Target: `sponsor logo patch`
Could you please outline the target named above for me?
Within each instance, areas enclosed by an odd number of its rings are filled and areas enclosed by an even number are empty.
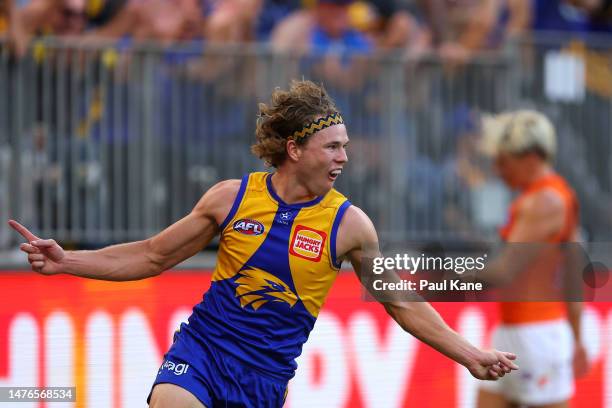
[[[182,363],[178,364],[170,360],[165,360],[160,369],[158,373],[159,374],[161,374],[163,370],[167,370],[178,376],[187,373],[187,372],[189,368],[189,364]]]
[[[235,221],[233,225],[233,229],[238,232],[247,235],[260,235],[264,232],[264,228],[263,224],[258,221],[251,219],[242,219]]]
[[[297,225],[294,231],[290,246],[290,253],[295,256],[310,260],[314,262],[319,262],[321,258],[327,235],[325,232],[306,227],[301,225]]]

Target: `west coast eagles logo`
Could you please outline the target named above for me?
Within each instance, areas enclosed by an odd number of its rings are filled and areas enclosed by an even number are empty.
[[[236,288],[236,296],[240,301],[242,308],[249,306],[256,310],[267,302],[282,302],[287,303],[291,308],[295,305],[298,299],[297,295],[281,280],[277,277],[259,268],[249,267],[237,273],[238,278],[234,281],[238,285]]]

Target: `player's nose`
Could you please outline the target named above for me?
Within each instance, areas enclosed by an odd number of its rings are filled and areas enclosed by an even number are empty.
[[[340,163],[345,163],[348,161],[348,157],[346,149],[344,147],[340,149],[339,148],[339,152],[336,158],[336,161]]]

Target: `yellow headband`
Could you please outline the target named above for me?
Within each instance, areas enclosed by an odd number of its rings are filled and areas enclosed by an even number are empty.
[[[297,140],[313,134],[318,131],[335,125],[344,123],[343,119],[338,111],[328,115],[306,125],[300,130],[293,133],[293,134],[289,139]]]

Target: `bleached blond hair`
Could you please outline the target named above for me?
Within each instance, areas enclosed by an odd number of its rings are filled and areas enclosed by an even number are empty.
[[[495,156],[501,153],[520,154],[535,152],[548,162],[553,161],[557,151],[556,133],[551,121],[542,113],[532,110],[519,110],[500,113],[496,115],[485,115],[482,119],[482,139],[481,148],[487,154]]]

